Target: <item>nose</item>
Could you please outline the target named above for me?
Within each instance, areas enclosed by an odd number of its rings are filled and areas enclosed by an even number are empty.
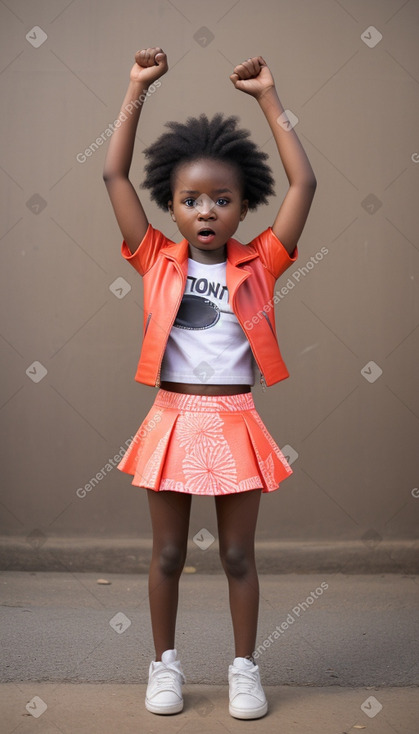
[[[198,213],[198,219],[210,219],[215,218],[215,204],[211,198],[207,194],[202,194],[196,201],[196,209]]]
[[[215,214],[213,210],[204,210],[206,211],[201,211],[198,216],[199,221],[200,220],[210,220],[215,219]]]

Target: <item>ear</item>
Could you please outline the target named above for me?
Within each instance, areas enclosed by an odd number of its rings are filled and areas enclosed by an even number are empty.
[[[242,201],[241,210],[240,221],[243,221],[245,218],[247,214],[249,206],[249,203],[247,199]]]
[[[176,222],[176,218],[173,211],[173,204],[172,200],[169,200],[168,203],[168,210],[174,222],[175,220]]]

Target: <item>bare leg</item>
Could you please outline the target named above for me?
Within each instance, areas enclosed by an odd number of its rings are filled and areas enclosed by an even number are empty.
[[[156,654],[155,660],[160,662],[163,651],[175,648],[175,632],[178,601],[178,591],[179,581],[186,557],[191,501],[191,495],[168,491],[156,492],[148,489],[148,496],[153,535],[153,548],[149,574],[149,599],[153,636]]]
[[[261,490],[253,490],[235,494],[216,497],[216,504],[221,562],[228,578],[230,607],[232,619],[235,643],[235,657],[245,657],[252,656],[256,642],[259,601],[259,584],[255,562],[254,547],[254,540],[261,493]]]

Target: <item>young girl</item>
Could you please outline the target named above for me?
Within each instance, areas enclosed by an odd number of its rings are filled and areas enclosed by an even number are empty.
[[[144,152],[148,159],[144,187],[150,189],[152,199],[172,217],[184,239],[176,245],[149,224],[140,201],[128,177],[139,116],[150,88],[168,69],[166,54],[158,47],[137,52],[127,92],[108,148],[103,175],[123,238],[122,254],[144,278],[144,338],[135,380],[161,389],[118,468],[134,476],[132,484],[147,489],[153,534],[153,547],[149,579],[149,599],[156,660],[151,662],[145,704],[155,714],[173,714],[183,710],[182,683],[186,682],[174,644],[179,580],[185,562],[192,494],[215,496],[221,562],[228,580],[236,656],[229,668],[229,714],[240,719],[256,719],[267,713],[267,702],[252,655],[256,643],[259,591],[254,554],[254,538],[261,493],[273,491],[292,471],[255,409],[251,393],[256,371],[268,386],[289,376],[276,340],[273,299],[275,281],[297,258],[297,243],[307,218],[316,187],[315,176],[294,129],[286,125],[272,76],[262,56],[239,63],[230,78],[235,88],[255,98],[268,122],[290,185],[273,225],[245,246],[232,238],[244,216],[273,194],[273,180],[263,154],[249,138],[249,132],[237,128],[237,119],[218,114],[210,121],[203,115],[184,124],[167,122],[169,130]]]

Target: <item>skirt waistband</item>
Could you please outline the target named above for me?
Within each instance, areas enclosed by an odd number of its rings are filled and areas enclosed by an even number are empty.
[[[251,392],[242,393],[230,395],[198,395],[173,392],[160,389],[157,394],[154,404],[154,406],[168,409],[172,408],[177,410],[191,412],[212,412],[210,413],[256,410]]]

